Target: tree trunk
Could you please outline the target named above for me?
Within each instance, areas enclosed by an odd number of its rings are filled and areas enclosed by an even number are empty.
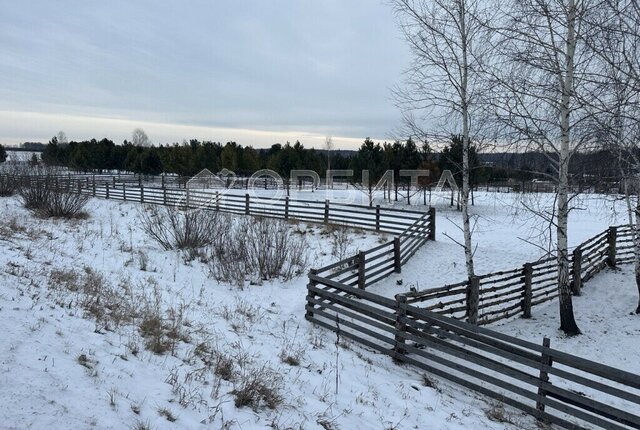
[[[575,0],[569,0],[567,21],[566,64],[566,76],[561,77],[562,93],[560,109],[561,123],[561,136],[558,173],[558,191],[557,208],[558,212],[557,235],[558,283],[558,289],[560,310],[561,330],[566,334],[570,336],[581,334],[574,317],[569,280],[568,240],[567,233],[569,208],[568,203],[568,167],[570,155],[570,103],[573,91],[573,79],[574,57],[576,45],[575,32]]]
[[[634,258],[634,268],[636,285],[639,293],[639,298],[638,305],[636,309],[636,314],[640,314],[640,194],[635,198],[637,199],[635,209],[635,219],[632,224],[633,228]]]
[[[368,188],[369,206],[370,207],[374,206],[373,205],[373,187],[371,181],[369,181]]]
[[[395,194],[394,199],[397,203],[398,199],[398,182],[399,181],[395,180],[395,177],[394,178],[394,184]],[[395,171],[394,174],[395,175]]]
[[[474,267],[469,210],[470,174],[469,152],[470,140],[468,94],[467,96],[469,67],[468,66],[467,51],[469,48],[466,31],[466,14],[465,3],[461,1],[459,12],[460,32],[462,40],[462,66],[461,99],[463,135],[463,160],[461,205],[463,226],[465,259],[467,274],[469,279],[475,276]]]

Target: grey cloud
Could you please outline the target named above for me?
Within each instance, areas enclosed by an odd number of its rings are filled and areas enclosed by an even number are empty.
[[[224,1],[152,2],[148,1],[76,2],[4,2],[0,24],[0,110],[116,116],[125,116],[129,119],[219,127],[252,128],[266,130],[300,130],[353,137],[386,136],[398,123],[399,115],[390,99],[389,88],[400,81],[402,70],[408,61],[408,54],[388,7],[376,1]]]

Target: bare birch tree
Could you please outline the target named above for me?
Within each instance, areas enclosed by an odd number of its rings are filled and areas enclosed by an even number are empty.
[[[425,141],[430,138],[444,141],[454,134],[460,134],[463,142],[461,206],[464,240],[463,244],[467,274],[471,277],[475,276],[472,243],[472,230],[469,209],[470,184],[469,179],[469,145],[478,130],[478,115],[484,92],[483,65],[490,54],[487,40],[491,34],[487,31],[486,22],[494,11],[491,1],[475,0],[393,0],[392,4],[402,31],[412,51],[412,61],[405,74],[406,80],[405,85],[396,91],[396,96],[411,135]]]
[[[326,176],[328,180],[329,181],[327,185],[328,185],[330,189],[333,189],[333,184],[332,177],[329,173],[331,170],[331,161],[332,151],[334,147],[334,144],[331,136],[326,136],[325,139],[325,145],[324,145],[327,152],[327,174]]]
[[[587,43],[597,60],[595,79],[602,89],[598,96],[589,99],[589,107],[593,113],[594,132],[598,134],[612,152],[618,155],[618,159],[629,223],[633,226],[634,259],[635,281],[640,295],[640,3],[636,0],[605,0],[599,9],[599,14],[589,21],[590,29]],[[635,313],[640,313],[640,299]]]
[[[132,143],[134,146],[145,147],[149,147],[153,145],[151,141],[143,129],[139,128],[135,128],[132,133]]]
[[[57,142],[59,144],[67,144],[68,142],[67,136],[66,135],[64,131],[59,131],[56,136]]]
[[[542,152],[546,155],[553,169],[552,177],[557,186],[554,214],[551,221],[555,229],[555,247],[558,269],[557,275],[561,328],[568,336],[580,334],[574,315],[569,276],[568,227],[571,199],[569,184],[569,163],[574,153],[587,147],[593,136],[588,129],[590,115],[583,102],[593,96],[595,91],[590,74],[593,55],[584,43],[587,19],[593,10],[589,0],[513,0],[495,29],[500,35],[495,48],[501,59],[493,70],[495,92],[491,109],[501,127],[503,139],[517,145]]]

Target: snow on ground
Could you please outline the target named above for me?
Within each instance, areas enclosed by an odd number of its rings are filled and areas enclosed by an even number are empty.
[[[137,225],[138,204],[91,200],[88,220],[68,221],[34,219],[14,198],[0,199],[0,349],[0,427],[9,429],[48,428],[263,429],[388,429],[537,428],[530,417],[507,411],[508,422],[493,422],[485,415],[494,403],[438,379],[435,386],[426,386],[420,373],[408,367],[395,365],[391,360],[309,324],[304,320],[305,276],[286,282],[266,282],[239,290],[212,280],[206,265],[176,252],[161,250]],[[153,343],[153,337],[144,337],[140,318],[105,325],[103,311],[114,315],[142,305],[158,311],[165,323],[175,328],[172,347],[161,355],[145,349]],[[302,235],[308,238],[312,267],[334,261],[323,226],[292,225]],[[265,394],[279,394],[283,399],[273,410],[264,405],[235,407],[236,395],[248,382],[266,382]],[[351,252],[372,246],[385,238],[361,232],[352,234]],[[79,292],[94,287],[114,293],[89,300]],[[427,256],[427,246],[420,255]]]
[[[551,194],[533,194],[524,196],[514,193],[476,193],[475,204],[471,209],[475,222],[473,238],[475,273],[482,274],[521,267],[525,262],[533,262],[544,256],[549,249],[549,232],[544,223],[527,208],[546,209],[554,206]],[[402,273],[373,286],[371,291],[388,296],[407,291],[411,285],[420,290],[463,281],[466,277],[463,248],[458,244],[463,242],[460,212],[449,206],[444,198],[435,201],[437,225],[436,242],[427,242],[402,269]],[[575,210],[570,213],[569,234],[569,246],[573,247],[613,225],[627,223],[622,202],[598,195],[584,195],[574,201]],[[396,280],[403,280],[402,285],[397,285]]]
[[[632,265],[623,265],[618,268],[605,270],[586,283],[581,295],[573,298],[574,313],[582,335],[575,337],[566,337],[557,329],[560,325],[559,319],[558,302],[552,301],[534,308],[531,319],[515,318],[489,326],[506,334],[541,344],[544,336],[550,338],[552,347],[572,354],[634,373],[640,375],[640,362],[637,358],[640,354],[640,316],[634,313],[638,303],[638,290],[635,285]]]

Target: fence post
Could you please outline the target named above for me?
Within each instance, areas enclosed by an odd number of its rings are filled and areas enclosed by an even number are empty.
[[[140,203],[143,204],[144,202],[144,186],[142,185],[140,185]]]
[[[532,296],[532,285],[533,267],[532,263],[525,263],[523,268],[524,284],[523,312],[523,318],[531,318]]]
[[[246,215],[250,215],[250,195],[247,193],[245,196],[245,213]]]
[[[161,187],[164,188],[165,186],[165,177],[163,174],[161,177]]]
[[[316,295],[314,292],[310,291],[309,287],[315,287],[317,284],[317,282],[309,278],[308,289],[308,293],[306,298],[307,300],[307,307],[305,317],[308,321],[312,319],[314,314],[312,310],[315,306],[311,301],[315,299]],[[317,270],[315,269],[311,269],[308,275],[317,275]]]
[[[616,267],[616,253],[617,231],[617,227],[613,227],[609,227],[608,232],[608,250],[607,265],[611,267]]]
[[[109,183],[107,183],[109,182],[105,183],[106,189],[106,199],[109,199]]]
[[[163,205],[167,206],[167,191],[163,184],[163,189],[162,187],[163,193]],[[164,181],[164,176],[163,179]]]
[[[574,249],[573,253],[572,270],[573,275],[572,284],[572,292],[574,296],[580,296],[581,292],[581,286],[582,282],[581,275],[581,271],[582,249],[579,247]]]
[[[545,349],[550,347],[550,339],[544,336],[543,341],[543,350],[541,356],[539,380],[544,383],[549,383],[549,378],[548,373],[545,367],[552,366],[552,360],[548,353]],[[542,415],[545,410],[545,404],[541,400],[546,397],[546,390],[539,388],[538,391],[538,395],[541,399],[536,402],[536,408],[538,412],[538,419],[542,419]]]
[[[396,303],[395,340],[395,344],[393,349],[394,353],[394,360],[398,361],[402,361],[402,356],[406,353],[405,344],[406,338],[402,335],[407,332],[406,317],[406,307],[407,297],[402,294],[397,294],[395,297]]]
[[[380,205],[376,205],[375,223],[375,227],[376,231],[379,231],[380,229]]]
[[[93,197],[97,196],[96,195],[96,186],[95,173],[93,176],[92,191]]]
[[[286,220],[288,220],[289,216],[289,198],[287,195],[285,198],[284,218]],[[265,178],[265,182],[266,184],[266,180]]]
[[[216,210],[217,211],[219,211],[219,204],[220,200],[219,193],[220,192],[216,191],[215,196],[216,206],[215,204]]]
[[[82,190],[82,181],[80,180],[78,180],[78,194],[81,194]]]
[[[393,243],[394,261],[394,268],[396,273],[401,273],[400,244],[400,238],[398,237],[394,237]]]
[[[429,222],[429,240],[431,240],[435,241],[436,239],[436,212],[435,207],[430,207],[428,212],[430,217]]]
[[[190,207],[190,190],[187,185],[186,190],[186,209],[189,209]]]
[[[113,187],[115,190],[116,186],[116,177],[114,176],[112,177],[113,183]]]
[[[359,251],[358,256],[358,288],[363,289],[365,289],[365,255],[364,251]]]
[[[329,221],[329,200],[325,200],[324,211],[324,222],[326,225]]]
[[[123,182],[123,199],[124,201],[128,200],[126,198],[126,182]]]
[[[468,293],[467,296],[467,321],[471,324],[477,324],[478,320],[479,293],[480,279],[476,276],[474,276],[469,279]]]

